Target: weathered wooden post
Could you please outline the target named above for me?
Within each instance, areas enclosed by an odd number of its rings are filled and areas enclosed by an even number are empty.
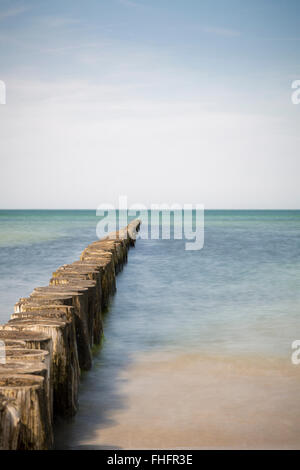
[[[36,288],[28,298],[21,298],[16,304],[10,321],[0,327],[0,340],[5,346],[5,363],[0,365],[0,449],[49,449],[53,443],[53,414],[70,415],[76,413],[80,369],[90,369],[92,362],[91,346],[100,342],[102,333],[102,311],[108,306],[109,298],[116,291],[115,277],[126,262],[128,249],[135,244],[135,234],[140,225],[140,221],[135,220],[126,227],[91,244],[83,251],[79,261],[61,267],[54,273],[49,286]]]
[[[13,374],[7,374],[5,375],[0,375],[0,394],[9,399],[13,400],[18,411],[20,421],[20,425],[18,449],[31,450],[45,450],[51,448],[53,444],[53,429],[48,417],[48,408],[47,397],[45,391],[44,378],[37,375]]]

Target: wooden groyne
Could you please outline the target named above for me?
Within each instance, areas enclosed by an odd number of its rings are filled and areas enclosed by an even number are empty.
[[[53,418],[58,415],[64,417],[75,415],[78,405],[78,390],[81,370],[89,370],[92,365],[92,346],[100,343],[103,329],[102,314],[108,305],[110,296],[116,292],[116,274],[121,271],[126,262],[129,248],[135,244],[136,233],[140,227],[140,222],[137,218],[125,228],[92,243],[83,251],[78,261],[62,266],[55,271],[48,286],[35,288],[29,297],[19,299],[10,320],[4,325],[0,325],[0,345],[4,349],[5,361],[2,353],[0,367],[0,450],[36,450],[51,449],[53,445]]]

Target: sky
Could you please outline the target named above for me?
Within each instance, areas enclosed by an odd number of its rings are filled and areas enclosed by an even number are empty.
[[[27,0],[0,0],[0,80],[6,84],[6,104],[0,104],[0,209],[95,209],[101,204],[117,204],[120,195],[127,195],[129,204],[203,204],[206,209],[300,209],[300,131],[300,106],[292,103],[292,82],[300,78],[300,2],[296,0],[122,0]]]

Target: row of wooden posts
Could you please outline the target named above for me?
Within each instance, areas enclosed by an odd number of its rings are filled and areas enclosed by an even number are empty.
[[[103,329],[102,314],[108,305],[109,299],[116,289],[116,275],[126,262],[129,248],[135,244],[136,233],[140,227],[140,222],[137,218],[125,228],[91,244],[83,251],[78,261],[62,266],[55,271],[48,286],[35,288],[29,297],[19,299],[10,320],[4,325],[0,325],[0,345],[4,346],[4,354],[0,366],[0,449],[16,450],[51,449],[54,441],[53,430],[53,420],[55,416],[69,417],[75,414],[78,406],[78,389],[81,370],[89,370],[92,365],[92,346],[100,343]]]

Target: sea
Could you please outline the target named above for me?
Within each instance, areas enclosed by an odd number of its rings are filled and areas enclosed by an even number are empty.
[[[186,239],[174,239],[175,218],[160,217],[158,227],[161,233],[170,224],[170,238],[150,237],[149,232],[149,214],[140,214],[143,224],[136,246],[130,250],[127,264],[117,278],[117,291],[104,315],[104,336],[101,346],[95,350],[93,370],[81,375],[79,410],[76,416],[68,421],[59,419],[56,424],[56,447],[73,449],[197,448],[300,448],[300,367],[292,359],[294,342],[300,339],[300,211],[228,210],[206,210],[204,214],[204,243],[200,250],[186,250]],[[28,296],[35,287],[47,285],[52,274],[60,265],[75,261],[86,246],[105,233],[96,211],[72,210],[0,210],[0,323],[8,322],[15,302],[21,297]],[[115,212],[106,212],[107,221],[113,226]]]

